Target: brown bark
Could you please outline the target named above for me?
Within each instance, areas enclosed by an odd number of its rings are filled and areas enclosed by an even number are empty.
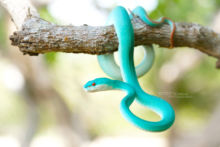
[[[18,46],[21,51],[28,54],[33,55],[40,53],[55,52],[81,53],[94,54],[100,54],[111,53],[117,50],[118,44],[118,40],[113,26],[90,26],[86,25],[80,26],[62,26],[50,23],[37,17],[28,17],[24,23],[21,30],[14,32],[14,34],[10,36],[13,45]],[[197,24],[187,23],[176,23],[176,30],[174,34],[174,47],[183,47],[185,46],[194,48],[214,57],[220,58],[220,35],[208,28],[201,26]],[[148,26],[137,17],[132,21],[134,27],[135,37],[135,46],[142,45],[153,44],[157,44],[163,47],[170,47],[169,39],[170,41],[170,27],[166,24],[160,27],[153,28]]]

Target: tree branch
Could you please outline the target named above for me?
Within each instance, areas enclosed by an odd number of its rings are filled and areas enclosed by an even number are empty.
[[[21,52],[25,54],[34,55],[38,55],[39,53],[58,52],[77,53],[98,54],[102,54],[111,53],[117,50],[118,44],[118,40],[113,26],[90,26],[86,25],[80,26],[62,26],[50,23],[38,17],[38,14],[33,6],[26,0],[19,0],[19,8],[14,0],[0,0],[0,3],[8,10],[12,17],[19,30],[13,33],[10,37],[13,46],[18,46]],[[197,49],[205,53],[218,59],[220,59],[220,34],[216,33],[210,29],[197,24],[187,23],[176,23],[176,30],[174,34],[174,47],[189,47]],[[136,18],[132,21],[134,29],[135,35],[135,46],[141,45],[156,44],[162,47],[169,47],[170,32],[170,28],[167,24],[160,27],[154,28],[148,26],[137,17],[133,17]],[[217,65],[217,67],[220,66],[220,60]],[[31,10],[28,12],[27,10]]]
[[[32,17],[27,19],[23,25],[22,30],[15,32],[10,37],[12,44],[19,47],[22,52],[30,54],[35,53],[60,52],[76,53],[99,54],[111,53],[117,50],[118,40],[113,26],[99,26],[94,27],[85,25],[81,26],[64,26],[56,25],[41,19],[37,17]],[[176,23],[176,30],[174,36],[174,47],[181,47],[185,46],[195,48],[207,54],[220,59],[220,35],[214,32],[210,28],[203,27],[197,24],[185,23]],[[135,35],[135,45],[145,45],[154,43],[159,45],[162,47],[169,47],[170,29],[169,25],[163,25],[162,27],[154,28],[148,26],[139,19],[137,18],[131,23],[133,23]]]

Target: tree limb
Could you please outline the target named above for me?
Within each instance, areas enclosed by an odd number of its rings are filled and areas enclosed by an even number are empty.
[[[39,53],[58,52],[77,53],[98,54],[102,54],[111,53],[117,50],[118,44],[118,40],[113,26],[90,26],[86,25],[80,26],[62,26],[50,23],[38,17],[38,14],[33,6],[26,0],[19,0],[19,8],[14,0],[0,0],[0,3],[8,10],[12,17],[15,23],[18,27],[18,31],[14,32],[10,37],[13,46],[18,46],[21,52],[25,54],[34,55],[38,55]],[[189,47],[197,49],[205,53],[218,59],[220,59],[220,34],[216,33],[210,29],[197,24],[187,23],[176,23],[176,30],[174,34],[174,47]],[[170,28],[167,24],[160,27],[154,28],[148,26],[137,17],[136,18],[132,21],[133,25],[135,34],[135,46],[141,45],[156,44],[162,47],[169,47],[170,32]],[[220,60],[217,65],[219,68]]]
[[[23,25],[22,30],[14,32],[14,34],[10,36],[13,45],[18,46],[23,53],[37,53],[58,52],[79,53],[96,54],[100,54],[111,53],[117,50],[118,40],[113,26],[99,26],[97,27],[84,25],[82,26],[62,26],[50,23],[37,17],[32,17],[27,19]],[[213,57],[220,58],[220,35],[214,32],[210,29],[197,24],[185,23],[176,23],[176,30],[174,36],[174,47],[181,47],[185,46],[195,48]],[[135,45],[145,45],[154,43],[159,45],[162,47],[169,47],[170,32],[170,28],[168,25],[164,25],[161,27],[153,28],[148,26],[139,19],[135,19],[132,23],[133,23],[135,35]]]

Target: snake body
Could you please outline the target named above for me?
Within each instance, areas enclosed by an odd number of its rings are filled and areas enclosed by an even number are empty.
[[[122,76],[121,73],[120,68],[116,63],[114,58],[114,54],[112,53],[113,54],[98,55],[98,61],[100,66],[105,73],[110,77],[114,79],[121,80],[122,80]],[[155,53],[153,48],[152,45],[148,45],[150,46],[143,46],[144,48],[144,57],[140,64],[138,65],[137,66],[135,70],[138,77],[140,77],[142,76],[150,70],[153,64],[154,59],[155,57]]]
[[[139,84],[135,70],[134,62],[133,58],[134,50],[134,34],[132,25],[128,14],[124,7],[119,6],[114,9],[110,15],[109,24],[114,24],[115,29],[119,42],[118,53],[119,51],[119,58],[120,70],[123,80],[124,81],[113,80],[105,78],[100,78],[87,82],[84,87],[88,91],[92,92],[106,90],[116,89],[127,90],[127,95],[122,99],[120,109],[124,117],[129,121],[138,127],[142,129],[155,132],[160,131],[168,129],[173,123],[175,119],[175,114],[173,109],[169,103],[162,99],[158,97],[148,94],[144,92]],[[153,111],[160,115],[161,120],[154,122],[145,120],[140,118],[136,116],[131,112],[129,108],[132,103],[135,99],[141,104],[149,108]]]
[[[143,7],[139,6],[138,6],[131,12],[130,19],[133,19],[133,15],[140,17],[140,19],[148,25],[152,27],[157,27],[162,25],[165,23],[169,24],[171,29],[170,40],[170,48],[174,47],[173,46],[173,37],[176,27],[175,28],[175,23],[171,20],[169,18],[163,17],[160,18],[156,21],[151,20],[148,16],[147,13]],[[100,66],[105,73],[110,77],[114,79],[121,80],[122,78],[120,68],[116,63],[114,58],[114,54],[113,53],[111,54],[99,55],[98,57],[98,61]],[[144,45],[144,57],[141,63],[137,66],[135,70],[138,77],[140,77],[142,76],[150,70],[153,64],[155,56],[155,53],[153,48],[152,45],[147,45],[149,46]]]

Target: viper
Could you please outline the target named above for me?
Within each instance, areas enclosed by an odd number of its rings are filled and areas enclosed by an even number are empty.
[[[108,21],[108,25],[113,24],[119,41],[118,52],[120,71],[123,81],[117,80],[113,80],[106,78],[98,78],[88,82],[84,85],[84,89],[90,92],[94,92],[98,91],[109,90],[117,89],[126,91],[127,95],[123,98],[120,104],[120,109],[124,117],[130,122],[136,126],[140,128],[145,130],[154,132],[163,131],[169,128],[173,123],[175,119],[175,113],[172,107],[169,103],[162,99],[156,96],[146,93],[141,87],[138,81],[138,78],[136,74],[134,63],[134,31],[132,26],[131,19],[128,13],[125,8],[121,6],[117,6],[111,13]],[[150,121],[142,119],[133,114],[129,108],[135,99],[141,104],[145,106],[155,112],[162,118],[158,121]],[[137,7],[133,12],[141,18],[145,22],[143,18],[146,18],[146,14],[145,10],[141,7]]]

